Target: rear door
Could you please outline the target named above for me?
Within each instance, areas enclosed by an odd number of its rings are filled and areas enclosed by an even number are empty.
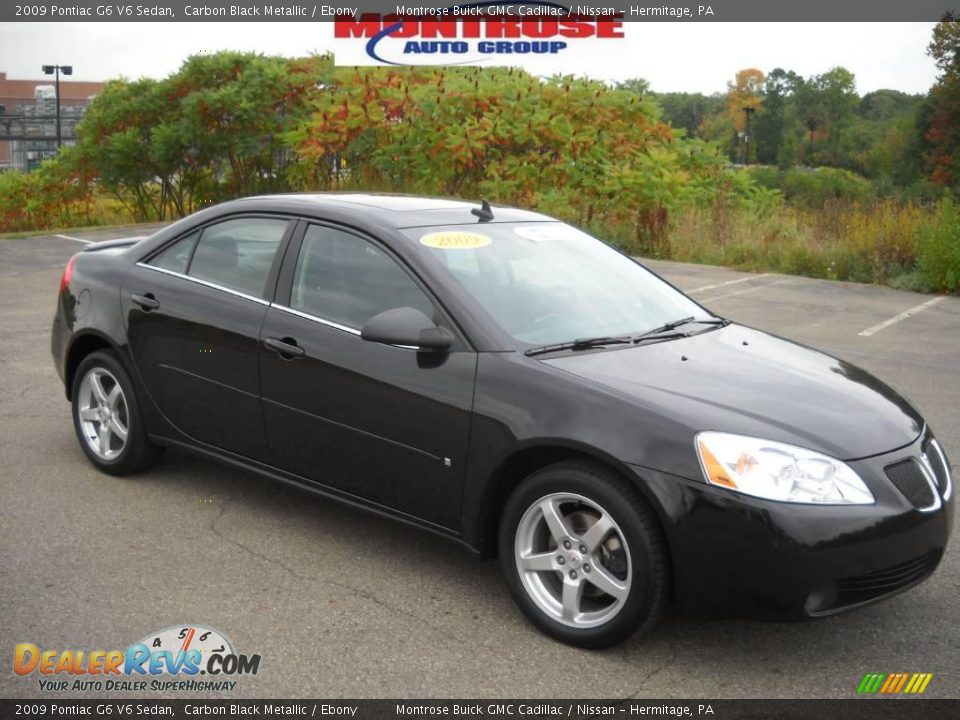
[[[294,222],[288,218],[245,216],[214,222],[181,237],[133,268],[123,283],[122,299],[130,346],[135,365],[152,400],[173,426],[194,440],[253,459],[266,460],[268,455],[259,398],[258,347],[260,328],[275,287],[282,249]]]
[[[459,525],[461,489],[465,469],[477,356],[460,335],[449,353],[429,353],[364,341],[360,336],[361,325],[376,314],[397,307],[415,307],[455,332],[453,325],[412,273],[380,243],[342,228],[312,223],[287,252],[275,304],[268,309],[261,335],[261,389],[272,463],[307,479],[453,529]]]

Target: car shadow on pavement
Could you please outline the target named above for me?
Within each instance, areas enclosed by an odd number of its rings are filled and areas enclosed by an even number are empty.
[[[669,611],[658,626],[649,633],[606,651],[592,652],[561,645],[540,634],[512,604],[495,560],[479,558],[457,544],[416,528],[355,509],[326,498],[170,449],[161,464],[143,479],[173,494],[198,493],[211,502],[197,506],[206,516],[212,542],[224,542],[243,553],[237,560],[249,575],[270,571],[294,586],[306,584],[339,585],[357,602],[374,604],[387,613],[395,612],[448,642],[457,642],[506,657],[512,648],[534,647],[544,662],[589,658],[598,659],[633,697],[707,696],[712,697],[851,697],[857,681],[865,672],[890,669],[942,672],[948,668],[929,667],[930,658],[957,659],[958,650],[929,629],[945,610],[937,604],[944,591],[937,586],[956,574],[949,555],[932,580],[886,601],[844,614],[808,622],[784,623],[705,619]]]

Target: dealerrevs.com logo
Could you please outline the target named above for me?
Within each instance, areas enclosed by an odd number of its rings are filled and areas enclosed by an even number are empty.
[[[498,0],[439,8],[397,6],[398,13],[386,15],[367,13],[356,19],[337,19],[334,24],[337,43],[363,43],[367,63],[387,65],[457,65],[481,63],[495,59],[501,62],[517,61],[527,56],[560,54],[580,41],[623,39],[623,20],[609,8],[570,7],[551,2],[503,2]]]
[[[124,650],[77,650],[42,649],[36,644],[26,642],[15,645],[13,669],[18,676],[37,676],[38,689],[42,691],[161,691],[165,692],[196,691],[232,691],[238,683],[233,677],[258,674],[261,658],[259,654],[238,654],[229,640],[217,630],[197,624],[185,624],[167,628],[150,634]]]

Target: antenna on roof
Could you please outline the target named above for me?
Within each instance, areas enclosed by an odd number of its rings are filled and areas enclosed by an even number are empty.
[[[471,210],[471,213],[479,218],[479,222],[489,222],[494,219],[493,212],[490,205],[487,200],[482,200],[480,209],[475,208]]]

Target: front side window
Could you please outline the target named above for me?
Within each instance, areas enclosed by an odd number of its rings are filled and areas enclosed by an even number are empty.
[[[562,223],[494,223],[464,226],[413,228],[402,231],[411,241],[422,245],[506,332],[521,343],[552,344],[593,337],[631,335],[647,331],[672,321],[692,316],[700,320],[711,317],[705,310],[633,261],[593,237]]]
[[[402,307],[412,307],[432,318],[434,309],[432,302],[401,266],[390,256],[376,245],[356,235],[328,227],[311,225],[305,235],[293,278],[290,308],[355,329],[360,329],[369,319],[386,310]]]

